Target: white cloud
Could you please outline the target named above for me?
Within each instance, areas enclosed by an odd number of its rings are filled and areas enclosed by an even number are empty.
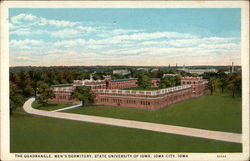
[[[240,47],[240,45],[239,44],[231,43],[227,43],[225,44],[202,44],[198,46],[199,48],[212,49],[228,49],[226,50],[235,49],[239,49]]]
[[[107,38],[96,40],[94,40],[96,44],[122,44],[120,45],[125,44],[124,46],[129,46],[129,44],[138,44],[139,41],[144,41],[151,40],[152,45],[153,44],[152,42],[153,40],[157,42],[163,41],[161,40],[156,40],[165,38],[165,40],[168,39],[187,38],[191,39],[197,37],[194,35],[189,34],[174,32],[157,32],[149,33],[143,32],[145,33],[137,33],[122,35],[124,34],[120,35],[112,36],[112,34],[111,34],[111,38],[109,34],[105,34],[105,38],[106,36]],[[154,44],[156,44],[155,42]]]
[[[192,47],[211,48],[230,48],[239,47],[239,43],[234,40],[238,40],[235,38],[216,38],[212,37],[204,38],[200,38],[196,37],[198,38],[191,38],[187,39],[183,38],[164,40],[142,41],[144,42],[142,42],[137,45],[148,46],[167,46],[183,48],[184,47]]]
[[[85,45],[86,43],[87,42],[83,39],[77,39],[73,40],[68,40],[58,41],[54,43],[54,46],[57,47],[71,47],[81,45]]]
[[[75,37],[79,35],[79,31],[72,29],[63,29],[65,30],[60,30],[55,32],[51,32],[51,36],[59,38],[66,38]]]
[[[20,25],[29,23],[34,25],[43,26],[48,25],[56,27],[71,27],[80,24],[79,22],[76,22],[61,20],[47,19],[43,17],[38,17],[34,15],[30,14],[25,14],[24,13],[11,17],[11,21],[13,25]]]
[[[106,47],[103,45],[90,45],[86,47],[89,49],[100,49]]]
[[[194,35],[182,33],[174,32],[155,32],[151,33],[139,33],[128,35],[122,35],[113,37],[110,39],[121,40],[147,40],[163,38],[193,38],[194,36]]]
[[[227,43],[237,39],[238,38],[230,38],[216,37],[206,37],[208,38],[204,38],[201,40],[205,42],[216,43]]]
[[[31,62],[29,61],[34,61],[36,60],[30,57],[22,56],[18,56],[14,58],[16,62],[17,61],[22,61],[27,62],[25,61]]]
[[[48,19],[30,14],[21,14],[12,17],[10,27],[11,27],[10,34],[18,36],[24,40],[11,40],[10,43],[11,51],[19,56],[16,60],[30,61],[24,56],[31,55],[33,60],[38,60],[41,58],[37,55],[42,55],[44,60],[41,63],[53,65],[55,60],[59,64],[69,65],[76,63],[80,59],[93,64],[100,64],[104,61],[111,64],[140,65],[163,65],[170,62],[180,63],[194,60],[196,64],[198,60],[205,64],[206,58],[210,63],[212,58],[222,61],[222,58],[236,58],[236,55],[240,55],[240,38],[236,38],[232,37],[228,38],[222,37],[200,37],[194,34],[174,32],[148,32],[144,30],[123,29],[121,28],[115,29],[114,26],[108,27],[104,25],[96,26],[84,26],[82,23],[69,21]],[[43,38],[47,36],[52,36],[48,43]],[[42,40],[32,40],[32,36],[40,37]],[[29,51],[33,54],[22,54],[22,51]],[[24,35],[26,37],[30,36],[30,39],[23,39]],[[33,53],[37,54],[34,58]]]
[[[23,22],[24,21],[32,21],[36,19],[37,17],[31,14],[19,14],[19,15],[11,17],[11,22],[14,24],[19,24]]]
[[[114,29],[116,30],[112,30],[111,33],[116,34],[126,34],[134,32],[139,32],[139,30],[135,30],[123,29]]]
[[[28,36],[32,34],[33,35],[39,35],[52,34],[48,31],[44,30],[33,30],[29,28],[20,28],[10,31],[10,34],[13,35],[24,36]]]
[[[36,24],[43,26],[45,25],[49,25],[57,27],[71,27],[76,25],[80,23],[78,22],[66,21],[62,20],[58,20],[48,19],[41,17],[40,16],[38,23]]]
[[[34,47],[43,46],[45,45],[45,42],[42,40],[34,40],[27,39],[23,40],[11,40],[10,43],[10,47],[22,49],[30,49]]]
[[[98,36],[103,37],[111,37],[120,35],[127,34],[136,33],[144,31],[144,30],[127,29],[123,29],[121,28],[117,29],[113,29],[113,28],[108,27],[106,28],[102,28],[102,30],[99,30]]]
[[[20,28],[22,29],[17,29],[13,31],[10,31],[10,34],[15,35],[27,35],[31,34],[31,31],[30,30],[25,28]]]
[[[82,26],[78,26],[77,29],[79,29],[81,31],[89,32],[93,32],[97,31],[97,28],[95,27]]]

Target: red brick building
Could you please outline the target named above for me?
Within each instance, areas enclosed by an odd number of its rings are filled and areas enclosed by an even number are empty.
[[[199,97],[203,95],[208,92],[207,87],[207,83],[209,82],[203,79],[201,78],[203,77],[182,77],[181,80],[181,85],[192,85],[193,91],[193,97]]]
[[[127,79],[113,80],[107,81],[107,89],[121,89],[130,88],[134,88],[138,86],[137,83],[137,78],[131,78]]]
[[[96,94],[95,105],[101,105],[116,106],[127,107],[138,108],[151,109],[155,109],[165,107],[174,103],[182,101],[188,99],[192,94],[192,90],[191,85],[187,85],[183,86],[180,86],[153,91],[141,91],[131,90],[109,89],[97,89],[92,91]]]
[[[125,79],[119,80],[85,80],[81,81],[77,80],[73,82],[74,83],[70,85],[52,86],[55,97],[49,101],[68,102],[75,103],[79,103],[79,101],[71,98],[71,93],[75,90],[76,86],[86,86],[90,87],[96,96],[95,100],[94,105],[99,105],[116,106],[136,108],[151,109],[155,109],[162,108],[181,101],[196,97],[199,97],[205,94],[207,81],[204,80],[200,77],[181,77],[181,85],[176,87],[161,89],[153,91],[146,91],[126,90],[123,89],[127,88],[133,88],[138,86],[136,78]],[[159,83],[159,79],[151,79],[152,87],[157,87]]]

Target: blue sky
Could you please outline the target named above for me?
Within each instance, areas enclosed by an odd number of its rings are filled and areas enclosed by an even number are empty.
[[[102,9],[98,8],[74,9],[28,9],[14,8],[9,10],[10,26],[10,65],[15,66],[28,65],[39,66],[62,65],[152,65],[160,66],[170,64],[201,65],[229,65],[232,61],[236,64],[240,65],[240,9],[235,8],[229,9],[224,9],[220,8],[214,9],[191,9],[168,9],[134,8],[126,9],[121,8],[117,9],[109,8]]]

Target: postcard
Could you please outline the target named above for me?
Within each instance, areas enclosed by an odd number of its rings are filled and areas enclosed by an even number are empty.
[[[2,1],[1,7],[1,160],[189,160],[249,160],[249,12],[249,2],[243,1],[83,1]]]

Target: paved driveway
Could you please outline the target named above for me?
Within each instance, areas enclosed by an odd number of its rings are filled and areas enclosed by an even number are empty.
[[[107,117],[94,116],[79,114],[66,113],[54,111],[45,111],[41,110],[33,109],[31,105],[34,100],[35,102],[35,98],[31,98],[25,102],[23,106],[24,110],[28,113],[30,114],[49,117],[70,120],[87,122],[101,124],[131,128],[141,129],[146,130],[164,133],[176,134],[180,135],[196,137],[215,140],[224,141],[228,142],[241,143],[241,138],[242,138],[241,134],[236,133],[224,132],[207,130],[177,126],[145,122],[120,119],[109,118]]]

